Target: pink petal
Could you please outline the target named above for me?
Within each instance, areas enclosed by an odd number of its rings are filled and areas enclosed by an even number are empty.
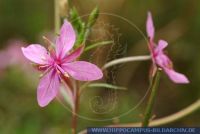
[[[156,64],[163,68],[171,68],[172,66],[172,61],[168,58],[167,54],[166,56],[163,52],[162,52],[158,53],[158,54],[155,58],[155,60]]]
[[[182,84],[186,84],[190,82],[189,81],[188,78],[184,75],[180,73],[173,71],[175,70],[169,69],[164,69],[166,73],[169,77],[174,83]]]
[[[151,13],[152,12],[148,12],[148,15],[146,24],[146,28],[147,34],[151,41],[152,39],[153,41],[154,35],[154,27]]]
[[[85,46],[82,46],[80,47],[74,51],[70,54],[65,56],[65,59],[64,57],[63,62],[72,62],[73,61],[80,56],[83,51],[84,47]]]
[[[163,49],[167,47],[168,43],[167,42],[163,40],[159,40],[158,45],[155,49],[155,53],[158,53],[163,51]]]
[[[154,55],[155,63],[161,67],[164,68],[172,68],[173,65],[171,64],[173,64],[171,60],[169,59],[167,55],[164,54],[163,49],[167,47],[168,43],[167,42],[163,40],[159,40],[158,45],[154,50]]]
[[[47,64],[48,62],[49,55],[48,54],[47,50],[45,48],[38,44],[32,44],[25,48],[23,47],[21,48],[24,55],[24,56],[32,62],[39,64]]]
[[[60,56],[61,58],[64,57],[65,54],[71,49],[72,49],[72,48],[74,44],[76,39],[76,35],[74,30],[71,24],[66,20],[65,19],[64,23],[61,28],[60,32],[60,36],[57,38],[56,43],[56,52],[57,56]]]
[[[95,65],[88,62],[82,61],[78,61],[70,63],[65,63],[62,67],[65,71],[71,75],[74,79],[82,81],[91,81],[101,79],[103,77],[103,73],[102,73],[101,69],[100,69]]]
[[[42,107],[46,106],[47,105],[56,97],[59,87],[60,83],[59,78],[59,76],[57,75],[55,70],[50,70],[50,72],[45,75],[40,81],[37,91],[37,96],[38,104]]]

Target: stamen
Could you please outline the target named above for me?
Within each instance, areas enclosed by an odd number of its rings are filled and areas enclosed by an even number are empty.
[[[42,78],[44,76],[44,72],[43,74],[41,74],[40,73],[39,78]]]
[[[59,75],[62,73],[58,70],[56,70]]]
[[[46,37],[44,36],[42,37],[47,44],[47,45],[51,45],[53,43]]]
[[[47,74],[50,70],[49,68],[48,70],[47,70],[43,73],[39,75],[39,79],[40,78]]]
[[[44,70],[46,70],[47,69],[49,65],[40,65],[36,66],[37,69],[41,71]]]
[[[64,75],[65,77],[69,77],[69,76],[65,71]]]
[[[47,45],[48,50],[50,51],[54,48],[56,47],[54,46],[53,42],[50,41],[47,37],[43,36],[43,38],[45,42]]]
[[[40,66],[37,68],[42,69],[48,66],[49,65],[42,65],[44,66]]]

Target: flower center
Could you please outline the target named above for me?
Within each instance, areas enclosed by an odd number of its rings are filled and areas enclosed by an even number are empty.
[[[55,62],[56,65],[61,66],[61,60],[60,59],[56,59]]]

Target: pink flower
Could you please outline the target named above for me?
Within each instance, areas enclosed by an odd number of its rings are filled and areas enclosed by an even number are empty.
[[[150,51],[153,63],[153,70],[158,66],[162,68],[171,80],[176,83],[180,83],[184,84],[185,83],[189,83],[189,81],[186,76],[182,74],[177,72],[173,69],[173,65],[171,60],[168,57],[163,51],[167,46],[168,44],[167,42],[163,40],[159,40],[158,45],[155,44],[153,40],[154,40],[154,32],[155,32],[153,23],[152,16],[150,12],[148,12],[147,22],[146,24],[146,28],[147,34],[149,38],[149,42],[148,46]]]
[[[23,41],[15,39],[11,39],[13,40],[9,40],[6,45],[8,46],[5,49],[1,50],[0,51],[0,70],[3,70],[10,66],[17,65],[21,64],[20,65],[26,61],[22,53],[21,52],[21,47],[25,45],[25,43]]]
[[[60,32],[60,36],[56,39],[56,43],[55,50],[48,51],[42,46],[38,44],[32,44],[27,47],[26,48],[22,47],[22,51],[25,57],[32,62],[38,65],[39,70],[43,71],[45,75],[41,78],[39,85],[37,89],[37,99],[40,106],[43,107],[49,104],[56,96],[61,83],[61,79],[71,77],[77,80],[84,81],[91,81],[100,79],[104,76],[103,75],[102,71],[95,65],[88,62],[82,61],[75,61],[81,54],[83,50],[83,47],[77,48],[74,52],[70,53],[69,52],[73,47],[75,42],[76,36],[74,30],[72,26],[69,22],[65,20]]]

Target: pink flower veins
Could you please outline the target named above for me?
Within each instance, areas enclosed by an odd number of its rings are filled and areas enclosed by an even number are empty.
[[[162,68],[171,80],[176,83],[183,83],[181,84],[189,83],[189,81],[186,76],[180,73],[176,72],[173,68],[173,64],[171,60],[168,57],[163,51],[167,46],[168,44],[167,42],[163,40],[159,40],[157,46],[154,42],[154,32],[155,32],[153,23],[152,16],[150,12],[148,12],[147,20],[146,25],[146,29],[149,40],[149,44],[148,44],[152,59],[153,63],[154,70],[155,69],[157,65],[158,66]]]
[[[91,81],[95,80],[100,79],[104,76],[101,70],[95,65],[85,61],[75,61],[81,54],[83,50],[83,47],[78,48],[78,49],[71,53],[68,52],[73,48],[76,39],[76,35],[74,30],[72,26],[69,22],[65,20],[60,32],[60,36],[57,37],[56,42],[55,50],[48,51],[42,46],[38,44],[32,44],[27,47],[26,48],[22,47],[22,51],[25,57],[32,62],[38,65],[38,68],[43,71],[45,75],[40,79],[39,85],[37,89],[37,99],[40,106],[43,107],[49,104],[56,96],[58,92],[61,83],[61,79],[64,77],[68,77],[70,76],[75,79],[77,80],[84,81]]]

